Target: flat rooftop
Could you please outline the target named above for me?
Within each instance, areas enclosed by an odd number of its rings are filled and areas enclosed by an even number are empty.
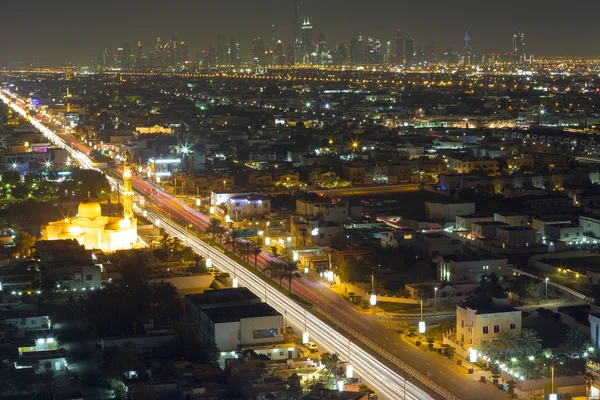
[[[212,322],[217,323],[223,323],[240,321],[241,319],[256,318],[260,317],[277,316],[282,315],[271,306],[265,303],[257,303],[236,307],[228,307],[204,309],[203,311]]]
[[[459,306],[463,308],[468,308],[472,310],[476,310],[476,314],[487,314],[496,313],[511,312],[518,311],[513,307],[506,304],[501,304],[494,302],[492,298],[481,296],[473,296],[464,300]]]
[[[243,305],[257,303],[261,301],[259,297],[247,288],[228,288],[226,289],[212,290],[197,294],[186,295],[186,299],[190,300],[197,306],[201,308],[208,308],[230,306]]]

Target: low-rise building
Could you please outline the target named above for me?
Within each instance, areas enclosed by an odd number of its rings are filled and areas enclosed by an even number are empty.
[[[481,296],[474,296],[457,305],[456,314],[456,339],[460,342],[464,349],[472,348],[476,349],[481,341],[494,341],[504,332],[508,331],[513,332],[516,336],[520,335],[522,327],[522,316],[521,311],[515,309],[501,300],[494,299]]]
[[[499,227],[506,227],[510,225],[502,222],[494,221],[483,221],[481,222],[476,222],[472,224],[472,232],[476,237],[481,238],[492,238],[496,237],[496,229]]]
[[[500,241],[501,247],[507,249],[515,249],[531,247],[535,245],[538,241],[538,237],[539,233],[534,229],[523,226],[508,226],[504,227],[496,227],[496,239]]]
[[[551,239],[560,240],[566,242],[579,241],[583,239],[584,230],[581,226],[570,223],[565,224],[550,224],[546,225],[543,234],[546,237]]]
[[[207,291],[201,294],[187,295],[185,298],[186,318],[196,328],[203,339],[215,343],[222,352],[230,352],[246,346],[270,344],[283,342],[284,338],[280,333],[284,323],[282,315],[269,305],[261,302],[258,297],[245,288]]]
[[[455,254],[446,256],[439,256],[436,258],[437,270],[437,277],[439,282],[474,281],[479,282],[483,275],[494,273],[498,275],[507,273],[507,259],[503,258],[498,259],[486,257],[471,256],[463,254]]]
[[[456,216],[455,225],[455,230],[468,231],[472,231],[472,224],[479,222],[486,222],[493,221],[493,217],[485,217],[478,214],[472,214],[468,215],[462,215]]]
[[[430,220],[435,220],[454,221],[457,216],[468,215],[475,213],[475,204],[471,202],[425,202],[426,212],[426,217]]]
[[[502,212],[500,213],[494,213],[494,221],[501,222],[507,224],[511,226],[528,226],[530,218],[528,215],[522,213],[512,212]]]

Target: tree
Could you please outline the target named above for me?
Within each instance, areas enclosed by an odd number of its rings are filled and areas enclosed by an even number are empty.
[[[173,237],[171,241],[171,248],[174,253],[177,253],[180,247],[182,242],[180,241],[182,240],[177,237]]]
[[[189,269],[188,267],[188,271],[196,274],[200,274],[207,273],[208,271],[206,267],[206,262],[204,258],[200,255],[196,253],[193,254],[193,259],[194,263]]]
[[[182,261],[187,262],[193,261],[195,256],[195,253],[191,247],[187,246],[183,248],[180,255],[182,260]]]
[[[497,338],[494,343],[500,351],[501,349],[503,353],[503,358],[506,359],[510,351],[516,347],[518,343],[518,338],[513,332],[509,331],[502,331]]]
[[[35,244],[37,239],[26,231],[20,231],[15,241],[16,249],[19,254],[20,258],[28,257],[31,253],[31,249]]]
[[[239,235],[236,231],[231,231],[226,237],[225,242],[226,240],[226,245],[230,247],[234,255],[236,255],[236,250],[239,240]]]
[[[237,247],[241,258],[247,260],[245,261],[249,261],[249,257],[251,253],[250,250],[251,245],[252,247],[252,243],[247,241],[241,241],[241,239],[238,243]]]
[[[283,276],[288,282],[288,292],[291,293],[291,287],[293,280],[301,278],[301,274],[298,272],[298,268],[295,262],[285,262],[280,264],[280,272]]]
[[[438,330],[443,334],[450,332],[452,329],[452,324],[448,321],[444,321],[440,323]]]
[[[126,341],[121,347],[113,346],[106,349],[103,353],[101,363],[101,369],[105,377],[121,379],[125,373],[132,371],[136,372],[138,376],[142,376],[145,366],[139,350],[136,344],[130,341]]]
[[[207,232],[216,240],[218,240],[220,244],[222,244],[222,240],[226,231],[224,227],[220,223],[219,219],[215,218],[211,218],[210,221],[209,227],[207,228]]]
[[[579,327],[575,327],[571,326],[567,330],[565,338],[565,343],[566,345],[578,348],[583,348],[586,343],[590,341],[590,337],[583,329]]]
[[[338,267],[338,275],[342,282],[364,282],[368,276],[371,270],[364,262],[357,259],[352,257]]]
[[[532,298],[535,292],[535,287],[533,282],[531,278],[527,277],[528,276],[521,275],[514,280],[511,285],[511,291],[518,295],[520,299],[522,304],[524,304],[526,298]]]
[[[328,380],[327,385],[330,388],[335,388],[338,382],[345,374],[345,362],[341,361],[337,353],[330,354],[325,352],[321,357],[321,362],[325,370],[325,374]]]
[[[280,281],[279,282],[279,286],[281,287],[281,283],[284,277],[284,275],[282,269],[282,263],[279,261],[268,261],[265,267],[264,271],[269,274],[269,275],[272,279]]]
[[[162,227],[160,231],[161,237],[160,242],[163,249],[168,250],[169,246],[169,242],[170,236],[168,232],[166,232]]]
[[[261,254],[262,250],[261,246],[256,244],[252,246],[250,250],[252,255],[254,256],[254,264],[256,270],[257,268],[257,259],[260,254]]]
[[[56,392],[65,387],[70,383],[66,377],[57,377],[52,371],[48,371],[43,373],[40,381],[36,385],[36,392],[35,399],[51,400],[55,399]]]
[[[149,299],[151,308],[151,312],[154,318],[164,320],[175,320],[179,318],[182,313],[181,300],[179,295],[174,285],[168,282],[162,281],[158,282],[155,282],[150,285],[150,295]]]
[[[526,356],[534,356],[540,353],[543,348],[541,339],[536,331],[529,329],[523,329],[519,338],[518,339],[518,348],[521,353]]]
[[[480,354],[484,355],[489,356],[491,357],[495,352],[494,345],[493,347],[492,342],[483,340],[482,339],[477,346],[477,350]]]

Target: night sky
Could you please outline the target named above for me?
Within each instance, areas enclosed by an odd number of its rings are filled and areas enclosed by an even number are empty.
[[[188,43],[190,58],[194,59],[197,51],[215,43],[218,31],[233,34],[241,45],[243,60],[249,58],[252,36],[262,36],[269,44],[271,24],[275,25],[278,38],[287,44],[292,34],[292,0],[194,0],[79,0],[43,0],[5,1],[1,12],[3,28],[0,38],[0,64],[19,62],[91,63],[105,46],[113,47],[129,39],[133,53],[139,39],[146,51],[153,46],[158,36],[165,42],[175,30],[180,40]],[[568,55],[599,56],[600,26],[595,20],[600,13],[600,2],[587,0],[560,1],[556,0],[412,0],[301,0],[301,14],[310,16],[315,40],[319,32],[324,32],[328,45],[346,42],[360,34],[380,39],[382,43],[393,39],[396,28],[402,28],[404,37],[414,37],[417,44],[424,46],[434,41],[438,50],[443,51],[449,46],[458,52],[461,48],[465,29],[471,31],[473,52],[510,52],[512,32],[520,29],[525,32],[529,52],[538,55]]]

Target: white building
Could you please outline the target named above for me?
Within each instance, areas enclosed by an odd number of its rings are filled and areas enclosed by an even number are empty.
[[[246,288],[237,288],[208,291],[201,294],[187,295],[185,299],[186,315],[188,320],[198,331],[203,340],[214,342],[222,352],[235,351],[240,348],[256,345],[262,345],[280,343],[284,341],[281,331],[284,325],[283,316],[268,304],[260,302],[260,299]]]

